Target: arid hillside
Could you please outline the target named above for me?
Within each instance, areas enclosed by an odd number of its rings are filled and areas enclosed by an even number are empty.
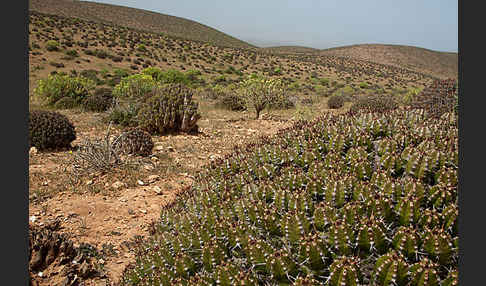
[[[300,46],[277,46],[273,47],[261,48],[261,50],[266,52],[273,53],[289,54],[300,53],[317,53],[320,51],[317,49],[308,47]]]
[[[161,33],[186,39],[224,46],[243,48],[252,48],[253,46],[247,43],[223,33],[217,30],[197,22],[182,18],[158,13],[134,8],[93,2],[61,0],[29,0],[29,10],[50,14],[96,21],[107,22],[126,27],[152,32]]]
[[[330,55],[370,61],[372,62],[397,66],[433,75],[437,77],[444,78],[452,77],[457,79],[458,65],[458,53],[439,52],[412,46],[373,44],[362,44],[349,46],[333,48],[320,51],[320,55]]]
[[[267,54],[293,54],[319,56],[333,56],[368,61],[380,64],[390,65],[430,75],[437,78],[457,78],[458,62],[458,54],[434,51],[418,47],[397,45],[371,44],[364,44],[339,47],[322,50],[300,46],[283,46],[263,48],[259,48],[215,29],[194,21],[182,18],[134,8],[93,2],[61,0],[29,0],[29,10],[49,14],[82,19],[97,22],[106,23],[147,32],[160,33],[173,37],[210,44],[217,46],[252,50]]]

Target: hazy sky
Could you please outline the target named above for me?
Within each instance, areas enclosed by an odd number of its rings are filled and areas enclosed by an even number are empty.
[[[396,44],[416,46],[439,51],[458,52],[458,0],[292,0],[247,0],[243,1],[213,0],[179,0],[175,1],[155,0],[96,0],[95,2],[106,3],[138,8],[193,20],[260,47],[280,45],[295,45],[311,47],[320,49],[354,44],[371,43]]]

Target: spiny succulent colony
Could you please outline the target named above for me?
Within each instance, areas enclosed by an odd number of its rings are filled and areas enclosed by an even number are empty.
[[[457,79],[447,79],[445,80],[436,80],[413,99],[412,107],[421,108],[426,109],[428,113],[432,116],[439,116],[446,112],[450,112],[452,110],[457,110],[458,85]]]
[[[212,164],[209,169],[199,175],[197,186],[189,190],[171,206],[163,210],[151,239],[140,247],[137,263],[125,273],[123,280],[126,285],[415,285],[457,285],[458,234],[457,229],[457,197],[458,135],[454,114],[448,113],[439,118],[429,117],[424,110],[396,110],[383,113],[367,113],[340,115],[324,115],[313,122],[301,122],[281,132],[274,138],[261,138],[259,143],[235,150],[233,154]]]

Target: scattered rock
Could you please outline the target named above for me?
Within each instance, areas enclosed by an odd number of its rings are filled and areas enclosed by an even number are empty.
[[[165,150],[165,147],[161,145],[156,145],[153,150],[157,152],[160,152]]]
[[[161,188],[158,186],[154,186],[153,188],[154,192],[158,195],[161,195],[163,193]]]
[[[145,184],[143,181],[139,180],[137,180],[137,184],[141,186],[144,186]]]
[[[154,170],[154,166],[150,164],[144,164],[144,169],[148,171],[150,171]]]
[[[159,181],[160,176],[158,175],[151,175],[147,178],[147,182],[150,183],[148,184],[156,182],[158,179]]]
[[[68,277],[64,277],[56,286],[68,286],[69,284],[69,279]]]
[[[31,147],[29,151],[29,155],[34,155],[38,153],[38,151],[36,147]]]
[[[146,210],[142,209],[139,211],[142,212],[144,214],[148,213],[147,212]]]
[[[86,180],[86,185],[92,185],[93,184],[93,180],[88,180],[87,182]]]
[[[112,187],[117,190],[122,188],[126,186],[126,184],[122,182],[118,181],[114,183],[113,182]]]

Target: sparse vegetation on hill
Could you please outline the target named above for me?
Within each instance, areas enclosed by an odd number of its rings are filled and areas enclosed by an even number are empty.
[[[215,29],[188,19],[158,13],[145,10],[115,5],[84,1],[54,0],[29,0],[29,10],[54,15],[60,15],[66,17],[71,17],[98,22],[103,22],[134,29],[158,33],[162,33],[184,39],[209,43],[221,46],[226,46],[238,48],[253,48],[253,46],[245,42],[223,33]]]
[[[431,74],[437,77],[444,78],[452,77],[457,78],[458,74],[458,53],[439,52],[417,47],[398,45],[368,44],[362,44],[356,45],[326,49],[319,52],[322,55],[328,55],[351,58],[369,61],[373,62],[401,67],[424,73]]]

